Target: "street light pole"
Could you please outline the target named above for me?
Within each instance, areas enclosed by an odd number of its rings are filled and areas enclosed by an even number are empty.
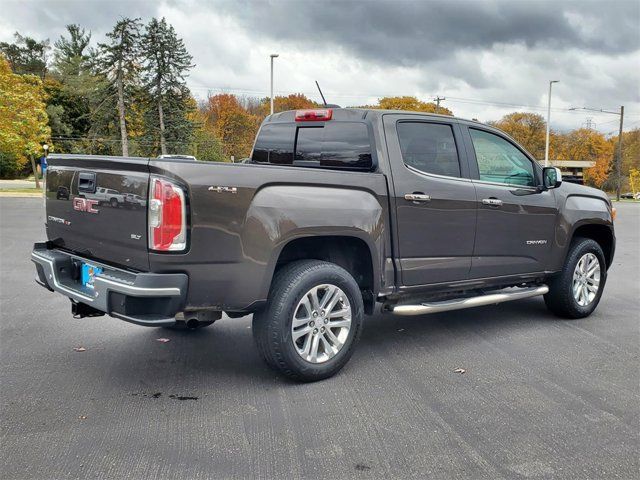
[[[545,164],[544,162],[545,167],[549,167],[549,154],[550,132],[550,123],[551,107],[551,103],[552,83],[557,83],[560,81],[551,80],[553,81],[549,81],[548,105],[547,116],[546,134],[545,157]]]
[[[274,111],[274,107],[273,86],[273,78],[274,62],[274,58],[276,58],[280,55],[276,54],[271,54],[270,57],[270,114],[273,115]]]

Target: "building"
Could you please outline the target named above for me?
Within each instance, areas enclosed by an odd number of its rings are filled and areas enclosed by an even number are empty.
[[[585,169],[594,167],[596,162],[594,161],[572,160],[550,160],[550,165],[560,168],[564,181],[581,184],[583,184],[583,174]]]

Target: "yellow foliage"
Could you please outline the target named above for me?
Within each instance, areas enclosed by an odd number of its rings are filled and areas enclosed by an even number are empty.
[[[453,112],[445,107],[441,106],[438,109],[435,103],[429,102],[423,102],[412,96],[403,96],[399,97],[384,97],[378,100],[378,105],[368,106],[362,108],[369,108],[391,110],[396,110],[413,111],[431,113],[436,113],[436,109],[438,110],[437,113],[445,115],[453,116]]]
[[[47,141],[50,136],[50,132],[44,99],[45,95],[41,79],[36,76],[13,74],[7,61],[4,57],[0,56],[0,156],[16,159],[18,169],[26,163],[30,155],[37,155],[42,153],[41,144]]]

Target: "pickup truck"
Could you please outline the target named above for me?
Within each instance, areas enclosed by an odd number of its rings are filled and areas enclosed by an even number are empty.
[[[199,162],[188,159],[50,155],[46,181],[46,241],[35,244],[32,255],[40,285],[69,297],[76,317],[108,315],[140,325],[192,329],[210,325],[225,312],[232,319],[253,313],[252,330],[259,351],[269,366],[299,381],[326,379],[341,369],[351,356],[363,328],[363,316],[376,310],[398,315],[423,315],[543,295],[548,309],[560,317],[579,318],[591,315],[600,300],[615,250],[614,209],[603,191],[562,181],[559,169],[544,167],[504,132],[478,122],[432,114],[381,110],[328,108],[277,113],[264,119],[248,162],[239,164]],[[147,200],[140,209],[106,208],[94,197],[101,188]]]

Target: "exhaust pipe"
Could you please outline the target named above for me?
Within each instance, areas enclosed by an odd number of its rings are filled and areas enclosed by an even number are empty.
[[[502,303],[509,301],[533,297],[546,294],[549,290],[548,285],[541,285],[541,286],[525,288],[509,288],[493,293],[472,297],[435,302],[427,302],[417,305],[397,305],[392,308],[392,313],[397,315],[408,316],[419,315],[449,311]]]

